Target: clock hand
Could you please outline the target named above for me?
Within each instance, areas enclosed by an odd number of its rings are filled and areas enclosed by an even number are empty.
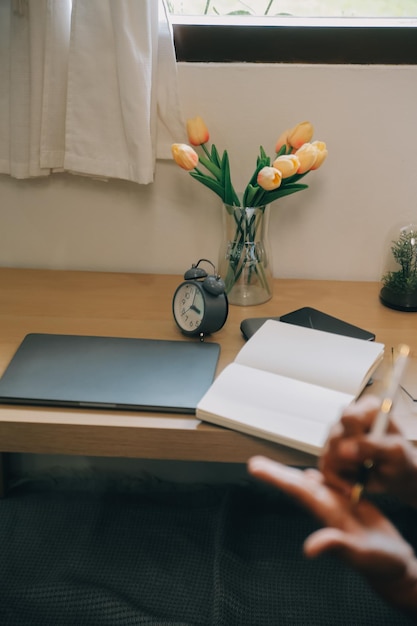
[[[199,315],[200,311],[194,304],[197,296],[197,289],[195,288],[194,292],[193,299],[192,303],[188,310],[193,310],[198,313]]]
[[[196,296],[196,291],[194,291],[194,293],[192,303],[186,310],[185,307],[182,314],[185,315],[189,310],[193,309],[194,305],[194,303]]]

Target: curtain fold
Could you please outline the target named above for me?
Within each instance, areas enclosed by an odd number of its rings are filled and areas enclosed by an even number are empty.
[[[48,0],[0,0],[0,82],[5,86],[0,95],[0,172],[19,178],[45,175],[63,170],[88,176],[123,179],[145,184],[153,182],[156,158],[170,158],[170,143],[183,139],[184,129],[179,100],[174,45],[163,0]]]
[[[42,121],[40,131],[41,140],[40,151],[40,167],[59,171],[63,169],[65,148],[65,131],[67,100],[67,86],[71,23],[71,11],[72,5],[71,0],[62,0],[58,3],[54,0],[47,0],[44,46],[44,71],[42,95]]]

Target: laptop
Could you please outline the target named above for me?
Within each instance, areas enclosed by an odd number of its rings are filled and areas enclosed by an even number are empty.
[[[198,403],[213,381],[220,351],[219,344],[196,341],[184,341],[33,333],[26,335],[0,380],[0,403],[6,404],[137,410],[194,414]]]

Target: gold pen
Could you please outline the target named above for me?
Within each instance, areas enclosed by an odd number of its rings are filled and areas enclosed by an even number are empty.
[[[406,367],[410,349],[408,345],[403,344],[399,346],[399,353],[392,368],[391,377],[388,387],[382,398],[381,405],[370,432],[379,436],[383,435],[386,431],[389,421],[389,417],[395,397],[400,386],[402,377]],[[352,488],[351,495],[351,500],[352,504],[357,504],[361,498],[368,476],[374,465],[372,459],[366,459],[360,470],[357,482]]]

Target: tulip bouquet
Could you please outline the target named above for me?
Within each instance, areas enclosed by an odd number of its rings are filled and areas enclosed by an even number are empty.
[[[176,143],[172,145],[173,158],[180,167],[190,172],[191,176],[213,190],[228,205],[249,207],[264,206],[282,197],[307,188],[306,184],[299,184],[298,181],[310,171],[318,169],[327,156],[326,144],[320,140],[310,143],[314,130],[310,122],[302,122],[282,133],[276,143],[275,149],[276,155],[273,163],[261,145],[255,170],[243,194],[241,202],[232,185],[228,153],[224,151],[221,158],[214,143],[208,150],[209,132],[201,116],[187,121],[187,130],[189,142],[194,146],[201,146],[204,153],[199,155],[190,145]],[[208,172],[202,171],[197,167],[200,163]]]
[[[208,146],[209,132],[201,117],[187,120],[187,132],[190,145],[177,143],[172,144],[172,153],[174,161],[194,178],[215,192],[222,200],[228,212],[235,220],[235,235],[228,251],[228,269],[225,277],[227,293],[231,290],[243,272],[247,271],[247,282],[256,274],[261,281],[265,282],[266,278],[259,274],[263,272],[262,266],[256,263],[256,254],[242,254],[248,246],[256,241],[257,221],[253,208],[260,209],[261,215],[269,204],[280,198],[305,189],[309,186],[299,182],[308,172],[318,169],[327,157],[326,143],[319,141],[311,142],[314,130],[312,124],[306,121],[284,131],[279,137],[275,146],[275,156],[272,161],[261,145],[254,171],[242,195],[237,194],[232,184],[228,153],[225,149],[221,157],[215,145]],[[200,147],[200,154],[192,147]]]

